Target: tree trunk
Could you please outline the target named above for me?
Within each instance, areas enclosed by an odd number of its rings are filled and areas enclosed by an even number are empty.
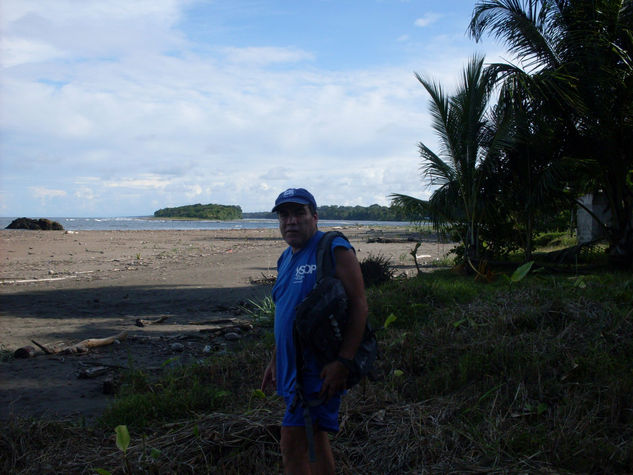
[[[616,268],[628,270],[633,270],[633,223],[629,221],[622,232],[617,235],[614,240],[609,242],[616,241],[610,245],[609,254],[609,261],[612,266]]]
[[[532,260],[533,244],[532,234],[533,230],[533,214],[529,211],[526,224],[526,241],[525,258],[526,262],[530,261]]]

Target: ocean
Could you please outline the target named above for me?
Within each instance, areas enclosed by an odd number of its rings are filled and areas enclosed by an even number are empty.
[[[65,230],[194,230],[217,229],[277,229],[278,221],[274,219],[247,219],[228,221],[196,220],[174,220],[145,217],[93,217],[83,218],[61,217],[46,218],[60,223]],[[376,221],[369,221],[319,220],[319,225],[323,227],[366,226],[370,227],[383,226],[411,226],[410,222]],[[11,217],[0,217],[0,229],[6,228],[15,218]]]

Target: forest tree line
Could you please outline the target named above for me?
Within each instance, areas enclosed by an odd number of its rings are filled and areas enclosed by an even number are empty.
[[[154,212],[154,217],[169,218],[194,219],[227,220],[234,220],[242,218],[242,211],[240,206],[232,205],[208,204],[195,204],[176,207],[160,209]]]
[[[319,219],[332,220],[371,221],[401,221],[410,219],[399,208],[383,206],[377,204],[373,204],[369,206],[348,206],[328,205],[320,206],[317,210]],[[277,219],[276,213],[270,212],[252,212],[250,213],[243,213],[243,218],[260,219]]]

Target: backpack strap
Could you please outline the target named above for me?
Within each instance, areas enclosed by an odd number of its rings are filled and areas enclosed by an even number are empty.
[[[342,233],[338,231],[327,231],[323,236],[319,242],[317,248],[316,261],[317,259],[317,282],[326,276],[334,276],[334,269],[331,248],[332,242],[336,237],[340,237],[349,242],[348,238]]]
[[[289,410],[294,413],[298,406],[302,406],[309,452],[309,458],[312,463],[316,462],[314,431],[310,411],[310,407],[314,407],[323,404],[326,398],[312,400],[308,400],[303,391],[303,369],[304,365],[303,356],[303,349],[295,327],[293,325],[293,337],[295,344],[295,365],[296,369],[295,388],[295,396]],[[317,262],[317,283],[326,276],[332,276],[334,273],[334,267],[332,263],[332,256],[331,247],[333,240],[337,237],[341,237],[348,241],[344,234],[338,231],[329,231],[323,235],[317,246],[316,260]]]

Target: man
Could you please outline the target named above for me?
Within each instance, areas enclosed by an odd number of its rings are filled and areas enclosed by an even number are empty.
[[[307,352],[304,355],[303,388],[308,399],[326,398],[324,403],[310,409],[314,431],[316,462],[310,464],[308,456],[308,444],[302,408],[291,411],[290,407],[294,399],[296,371],[295,364],[295,348],[292,332],[295,306],[312,290],[316,281],[316,253],[317,245],[324,233],[317,229],[318,218],[315,198],[304,188],[291,188],[279,194],[272,211],[277,213],[282,237],[289,246],[282,254],[278,261],[278,277],[272,293],[276,306],[275,323],[275,347],[271,361],[265,371],[262,383],[262,391],[270,385],[276,385],[278,394],[284,397],[287,406],[281,429],[281,449],[285,474],[334,474],[334,462],[328,434],[338,432],[338,415],[341,394],[345,387],[348,371],[344,361],[352,360],[362,340],[368,311],[360,265],[350,244],[339,236],[332,243],[336,277],[341,280],[348,298],[349,322],[339,354],[338,359],[320,368],[314,356]]]

